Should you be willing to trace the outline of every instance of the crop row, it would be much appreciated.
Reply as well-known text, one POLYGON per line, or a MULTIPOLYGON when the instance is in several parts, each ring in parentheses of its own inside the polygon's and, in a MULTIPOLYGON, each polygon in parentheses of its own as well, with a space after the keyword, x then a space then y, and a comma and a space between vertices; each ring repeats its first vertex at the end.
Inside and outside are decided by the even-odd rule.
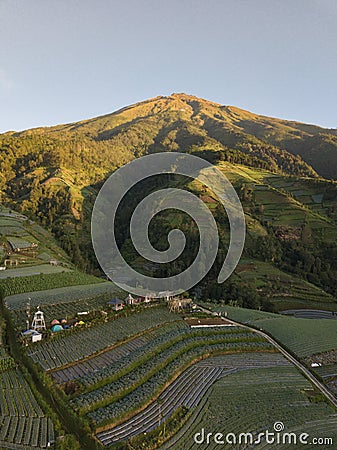
MULTIPOLYGON (((44 307, 48 305, 54 307, 58 305, 75 302, 78 307, 81 303, 85 304, 86 301, 104 296, 104 298, 110 299, 113 294, 117 289, 113 283, 109 282, 96 282, 93 284, 79 285, 55 288, 50 290, 46 290, 12 295, 6 298, 6 306, 12 311, 21 310, 25 311, 27 306, 28 296, 30 299, 30 303, 32 308, 39 306, 44 307)), ((83 309, 82 307, 79 311, 83 309)))
POLYGON ((37 402, 27 382, 18 370, 10 370, 0 374, 1 383, 0 388, 0 395, 1 415, 10 416, 23 416, 42 417, 44 414, 37 402))
MULTIPOLYGON (((1 281, 1 290, 3 297, 5 297, 17 294, 45 290, 53 289, 66 286, 82 285, 91 284, 97 282, 101 282, 101 280, 93 276, 76 271, 64 271, 64 272, 26 276, 20 276, 8 278, 1 281)), ((36 272, 36 268, 33 267, 34 273, 36 272)))
POLYGON ((166 307, 156 307, 148 308, 138 314, 135 314, 112 321, 94 326, 77 333, 64 336, 61 341, 58 339, 48 342, 44 342, 37 344, 34 348, 29 350, 28 355, 32 358, 34 362, 39 364, 46 370, 57 368, 81 360, 107 348, 129 337, 166 322, 178 320, 179 316, 169 312, 166 307))
POLYGON ((23 449, 32 448, 47 448, 55 442, 55 436, 53 422, 47 417, 36 418, 32 417, 6 416, 0 416, 0 447, 3 448, 23 449))
POLYGON ((169 418, 173 412, 183 405, 188 408, 195 407, 208 389, 216 380, 242 369, 272 367, 290 366, 290 363, 281 355, 277 353, 236 353, 216 356, 204 359, 189 367, 172 382, 155 401, 151 403, 144 409, 127 420, 109 430, 103 431, 97 434, 97 438, 106 446, 107 446, 119 441, 124 441, 144 432, 148 432, 157 427, 159 423, 169 418))
MULTIPOLYGON (((216 352, 255 351, 270 349, 271 345, 265 342, 248 343, 250 342, 232 343, 211 343, 201 344, 197 346, 173 355, 173 358, 165 365, 164 365, 144 382, 133 390, 117 400, 88 413, 88 417, 96 424, 101 423, 107 423, 124 415, 131 411, 139 408, 151 399, 172 377, 172 375, 180 370, 192 360, 199 357, 216 352)), ((102 399, 105 403, 107 399, 102 399)))
POLYGON ((179 351, 182 346, 186 347, 195 341, 206 339, 216 339, 232 341, 247 340, 248 333, 242 334, 242 329, 233 327, 216 331, 214 330, 196 330, 192 331, 185 323, 178 323, 166 328, 165 334, 161 328, 161 333, 157 336, 155 331, 153 338, 140 348, 109 365, 108 366, 97 370, 80 379, 81 384, 87 388, 98 383, 102 383, 106 384, 117 379, 130 372, 132 368, 142 366, 146 363, 153 368, 158 358, 164 359, 164 355, 179 351))
POLYGON ((111 373, 116 374, 120 369, 130 365, 136 360, 149 354, 161 343, 167 342, 171 336, 178 335, 185 332, 188 327, 183 321, 165 324, 159 328, 155 329, 104 352, 85 361, 82 361, 67 368, 61 369, 52 373, 53 378, 57 381, 61 383, 77 379, 83 384, 87 386, 94 384, 103 379, 110 376, 111 373))
POLYGON ((48 444, 52 444, 55 440, 53 423, 49 418, 45 416, 42 410, 38 404, 27 382, 19 370, 9 370, 0 374, 0 444, 1 448, 15 448, 15 446, 23 448, 29 448, 33 447, 40 448, 46 448, 48 444))
POLYGON ((201 398, 208 389, 218 378, 224 374, 222 367, 217 367, 216 364, 205 367, 201 366, 197 363, 186 370, 159 396, 158 400, 153 402, 140 412, 127 421, 115 427, 111 430, 104 431, 97 434, 97 438, 106 446, 118 441, 124 441, 138 434, 148 432, 158 426, 160 422, 168 419, 179 407, 183 406, 190 408, 197 404, 201 398))
POLYGON ((182 340, 169 342, 168 347, 160 350, 159 352, 148 359, 142 364, 137 366, 130 372, 123 376, 118 376, 118 372, 115 380, 102 387, 81 395, 72 400, 73 405, 86 410, 91 409, 102 401, 106 402, 110 399, 120 397, 131 389, 135 389, 141 382, 148 379, 155 373, 159 371, 171 362, 171 360, 192 349, 214 344, 228 345, 242 343, 261 341, 261 338, 257 336, 251 337, 244 333, 235 335, 218 333, 209 335, 191 335, 185 334, 182 340))
MULTIPOLYGON (((181 439, 174 444, 174 450, 196 449, 198 445, 193 445, 193 435, 204 427, 210 432, 214 433, 219 430, 229 430, 234 434, 239 435, 243 430, 247 433, 259 430, 271 430, 275 421, 284 422, 287 432, 292 432, 296 426, 299 433, 308 433, 312 436, 317 436, 317 431, 324 432, 325 436, 330 436, 336 434, 336 420, 333 416, 333 408, 323 402, 315 403, 310 402, 304 393, 304 389, 310 389, 311 385, 292 365, 285 367, 274 367, 254 369, 248 369, 243 372, 239 371, 219 380, 212 388, 208 396, 208 400, 188 428, 181 435, 181 439), (327 432, 327 422, 333 418, 335 426, 334 433, 327 432), (315 432, 310 433, 308 426, 309 421, 315 421, 317 425, 315 432)), ((271 448, 270 444, 264 443, 259 448, 271 448)))

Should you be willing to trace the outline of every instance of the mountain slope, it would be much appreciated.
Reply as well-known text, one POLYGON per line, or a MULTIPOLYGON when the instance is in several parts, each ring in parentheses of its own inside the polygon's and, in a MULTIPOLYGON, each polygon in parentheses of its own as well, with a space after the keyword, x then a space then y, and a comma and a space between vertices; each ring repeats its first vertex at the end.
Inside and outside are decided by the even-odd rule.
POLYGON ((157 97, 122 109, 114 113, 76 123, 47 128, 38 128, 18 133, 12 132, 1 136, 2 150, 14 146, 17 152, 27 155, 27 150, 31 149, 36 154, 36 158, 28 158, 32 167, 37 163, 82 167, 88 172, 95 167, 90 179, 99 178, 103 169, 101 160, 111 169, 137 156, 150 152, 163 151, 190 151, 207 147, 217 149, 230 148, 261 159, 271 165, 274 170, 281 169, 288 173, 291 169, 296 174, 313 175, 313 171, 297 158, 293 158, 292 154, 299 155, 324 177, 337 178, 336 151, 336 130, 328 130, 316 126, 261 116, 230 106, 225 106, 184 94, 174 94, 168 97, 157 97), (315 145, 325 149, 325 164, 320 163, 320 155, 313 150, 315 145), (48 153, 48 158, 40 153, 48 153))
MULTIPOLYGON (((248 226, 248 236, 244 257, 254 261, 255 267, 260 267, 256 261, 262 261, 268 265, 264 275, 263 297, 272 299, 288 297, 289 303, 300 304, 299 298, 292 292, 283 293, 277 272, 270 278, 267 272, 275 269, 287 272, 300 281, 302 292, 307 282, 311 283, 312 298, 329 304, 337 294, 336 278, 337 274, 335 237, 337 230, 337 183, 320 178, 325 175, 337 179, 337 164, 333 163, 336 153, 336 132, 311 125, 261 116, 234 107, 221 105, 184 94, 174 94, 168 97, 157 97, 122 109, 111 114, 75 123, 0 135, 0 186, 3 202, 38 220, 53 233, 78 267, 97 273, 97 264, 90 243, 90 214, 97 192, 108 175, 118 167, 137 157, 153 152, 180 151, 196 154, 218 165, 232 181, 243 202, 248 226), (330 294, 322 293, 322 300, 318 294, 322 288, 330 294)), ((252 297, 256 289, 254 282, 241 271, 231 292, 225 292, 227 287, 213 290, 215 269, 203 289, 215 298, 235 292, 238 285, 252 297)), ((133 257, 124 225, 119 231, 120 245, 133 257)), ((168 220, 159 223, 168 230, 176 221, 168 220)), ((221 221, 221 211, 214 205, 209 205, 221 221)), ((195 187, 196 194, 204 198, 203 188, 195 187)))

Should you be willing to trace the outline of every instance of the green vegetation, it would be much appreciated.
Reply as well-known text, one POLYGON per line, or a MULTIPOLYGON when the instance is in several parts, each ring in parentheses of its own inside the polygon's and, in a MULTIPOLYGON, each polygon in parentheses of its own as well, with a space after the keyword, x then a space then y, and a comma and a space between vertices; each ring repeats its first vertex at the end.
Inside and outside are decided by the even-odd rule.
POLYGON ((9 208, 0 205, 0 240, 1 246, 0 263, 3 259, 7 259, 7 269, 13 268, 25 268, 39 265, 43 262, 47 263, 53 260, 64 267, 71 267, 69 256, 60 248, 55 239, 50 233, 38 225, 36 222, 29 220, 27 216, 18 213, 9 208))
POLYGON ((42 274, 23 277, 8 278, 0 282, 0 290, 3 297, 5 297, 22 293, 29 293, 35 291, 40 291, 62 287, 78 285, 83 285, 102 282, 103 281, 93 276, 77 271, 68 271, 70 272, 65 272, 49 274, 42 274))
POLYGON ((129 450, 131 448, 135 450, 141 450, 145 448, 148 450, 154 450, 158 448, 172 436, 176 433, 179 428, 188 420, 191 412, 185 406, 181 406, 174 412, 170 418, 153 430, 145 434, 140 434, 130 439, 130 441, 117 444, 107 447, 112 450, 129 450))
POLYGON ((265 331, 298 356, 302 358, 318 353, 336 349, 336 321, 324 319, 306 319, 284 316, 277 314, 268 313, 261 311, 257 311, 225 305, 222 306, 205 303, 204 305, 215 311, 227 312, 229 318, 248 325, 265 331))
POLYGON ((5 445, 9 443, 42 448, 46 448, 48 442, 55 443, 54 427, 52 422, 43 412, 36 400, 28 384, 19 371, 12 370, 8 370, 0 374, 1 381, 0 388, 1 409, 0 424, 0 445, 5 445))
MULTIPOLYGON (((232 287, 217 286, 216 279, 228 245, 228 228, 224 212, 212 194, 203 187, 168 177, 166 185, 189 188, 203 199, 212 211, 219 226, 221 244, 218 257, 212 271, 198 288, 203 290, 203 296, 215 299, 226 298, 237 292, 242 306, 267 310, 281 310, 299 306, 335 309, 337 266, 336 226, 337 214, 336 201, 337 187, 335 182, 321 179, 316 175, 333 177, 336 140, 335 133, 315 126, 263 117, 232 107, 227 107, 183 94, 175 94, 169 97, 158 97, 123 109, 115 113, 74 124, 30 130, 19 133, 7 133, 0 136, 1 157, 0 162, 3 169, 3 202, 17 209, 50 230, 77 266, 96 275, 100 273, 91 245, 90 234, 90 214, 97 192, 109 174, 128 161, 149 153, 164 151, 181 151, 198 155, 218 165, 234 185, 244 206, 248 232, 244 256, 255 264, 264 262, 278 269, 278 273, 261 275, 257 292, 255 279, 237 273, 232 279, 232 287), (314 142, 332 162, 323 167, 313 149, 314 142), (298 154, 308 159, 311 166, 304 162, 298 154), (324 290, 320 296, 316 287, 324 290)), ((173 217, 169 213, 157 216, 151 225, 154 241, 160 248, 166 245, 166 234, 175 226, 183 230, 187 238, 187 246, 183 256, 184 261, 162 267, 159 274, 165 276, 184 270, 193 259, 198 245, 198 233, 196 227, 182 215, 173 217)), ((163 186, 162 180, 143 185, 122 210, 116 232, 118 243, 129 261, 140 270, 151 274, 151 268, 134 252, 126 225, 131 207, 145 194, 163 186)), ((22 214, 11 217, 8 208, 1 217, 4 237, 22 239, 28 242, 39 232, 40 261, 47 260, 53 254, 47 246, 48 234, 44 236, 38 225, 23 219, 22 214)))
MULTIPOLYGON (((44 412, 40 405, 40 396, 30 386, 24 375, 27 371, 23 368, 21 371, 13 357, 8 355, 7 351, 4 346, 3 340, 4 322, 1 317, 0 338, 0 444, 1 448, 46 448, 49 442, 52 445, 55 441, 55 434, 53 421, 49 415, 44 412)), ((41 404, 45 406, 45 404, 42 400, 41 404)))
POLYGON ((47 322, 51 322, 54 318, 71 317, 75 317, 79 311, 90 311, 90 319, 94 315, 96 319, 102 318, 101 311, 107 309, 107 301, 116 296, 121 295, 118 289, 112 282, 105 282, 97 283, 92 284, 69 286, 65 287, 19 294, 6 297, 6 305, 11 311, 15 323, 18 328, 22 327, 26 324, 27 314, 26 314, 28 298, 32 311, 39 306, 43 311, 47 322))
MULTIPOLYGON (((100 424, 101 426, 109 423, 113 420, 118 420, 135 410, 139 409, 152 400, 165 386, 172 378, 172 373, 179 373, 190 364, 195 361, 206 355, 217 354, 228 352, 237 352, 272 351, 272 346, 262 340, 259 342, 249 341, 236 343, 214 338, 213 341, 209 338, 209 342, 200 340, 195 346, 187 346, 177 350, 171 357, 158 366, 154 368, 150 375, 140 379, 140 381, 120 392, 118 397, 101 397, 101 402, 108 405, 100 407, 97 403, 99 408, 86 414, 96 425, 100 424)), ((94 390, 91 395, 96 395, 94 390)), ((142 366, 138 371, 142 371, 142 366)), ((126 381, 130 383, 130 378, 126 381)), ((96 393, 100 396, 100 391, 96 393)))
MULTIPOLYGON (((318 403, 310 402, 305 392, 311 385, 294 367, 276 367, 249 369, 228 375, 215 383, 211 389, 206 402, 198 408, 193 424, 189 426, 174 445, 175 450, 196 449, 201 447, 194 442, 194 435, 204 428, 206 433, 222 433, 224 437, 229 433, 233 433, 238 436, 242 433, 253 433, 256 439, 259 432, 274 431, 273 424, 281 421, 285 427, 285 432, 307 433, 312 437, 327 436, 337 438, 336 430, 337 420, 333 408, 326 403, 318 403)), ((233 440, 231 444, 221 446, 227 450, 235 447, 233 440)), ((213 440, 206 448, 213 449, 218 447, 213 440)), ((280 448, 279 444, 273 445, 269 444, 267 448, 280 448)))
POLYGON ((39 364, 46 370, 54 369, 90 356, 111 346, 133 335, 138 334, 167 322, 176 321, 180 319, 176 314, 170 313, 166 307, 161 306, 159 307, 151 307, 138 314, 134 314, 94 326, 75 333, 67 333, 58 339, 54 339, 39 343, 27 352, 35 363, 39 364))

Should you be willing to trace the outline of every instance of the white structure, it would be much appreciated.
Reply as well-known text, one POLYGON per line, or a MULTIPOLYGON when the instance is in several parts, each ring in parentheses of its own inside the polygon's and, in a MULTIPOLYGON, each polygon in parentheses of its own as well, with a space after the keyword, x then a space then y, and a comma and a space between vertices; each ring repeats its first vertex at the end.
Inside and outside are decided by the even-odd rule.
POLYGON ((33 334, 32 335, 32 342, 34 343, 42 340, 42 334, 37 332, 33 334))
MULTIPOLYGON (((30 329, 23 332, 22 333, 23 338, 27 341, 27 339, 31 339, 32 343, 38 342, 42 340, 42 334, 34 330, 30 329)), ((26 345, 28 345, 27 343, 26 341, 26 345)))
POLYGON ((34 316, 32 323, 32 329, 36 331, 39 331, 46 330, 46 326, 43 312, 39 310, 39 306, 38 309, 34 316))
POLYGON ((128 305, 133 305, 137 303, 137 300, 135 298, 134 299, 130 293, 129 293, 128 297, 125 299, 125 303, 128 305))

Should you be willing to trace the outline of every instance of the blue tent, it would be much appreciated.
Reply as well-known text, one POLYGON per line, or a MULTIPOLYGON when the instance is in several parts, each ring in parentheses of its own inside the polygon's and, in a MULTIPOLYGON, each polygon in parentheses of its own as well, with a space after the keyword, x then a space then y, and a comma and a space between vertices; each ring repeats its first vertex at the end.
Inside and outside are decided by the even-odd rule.
POLYGON ((58 332, 63 330, 62 326, 58 324, 55 324, 51 329, 52 332, 55 333, 53 332, 58 332))

